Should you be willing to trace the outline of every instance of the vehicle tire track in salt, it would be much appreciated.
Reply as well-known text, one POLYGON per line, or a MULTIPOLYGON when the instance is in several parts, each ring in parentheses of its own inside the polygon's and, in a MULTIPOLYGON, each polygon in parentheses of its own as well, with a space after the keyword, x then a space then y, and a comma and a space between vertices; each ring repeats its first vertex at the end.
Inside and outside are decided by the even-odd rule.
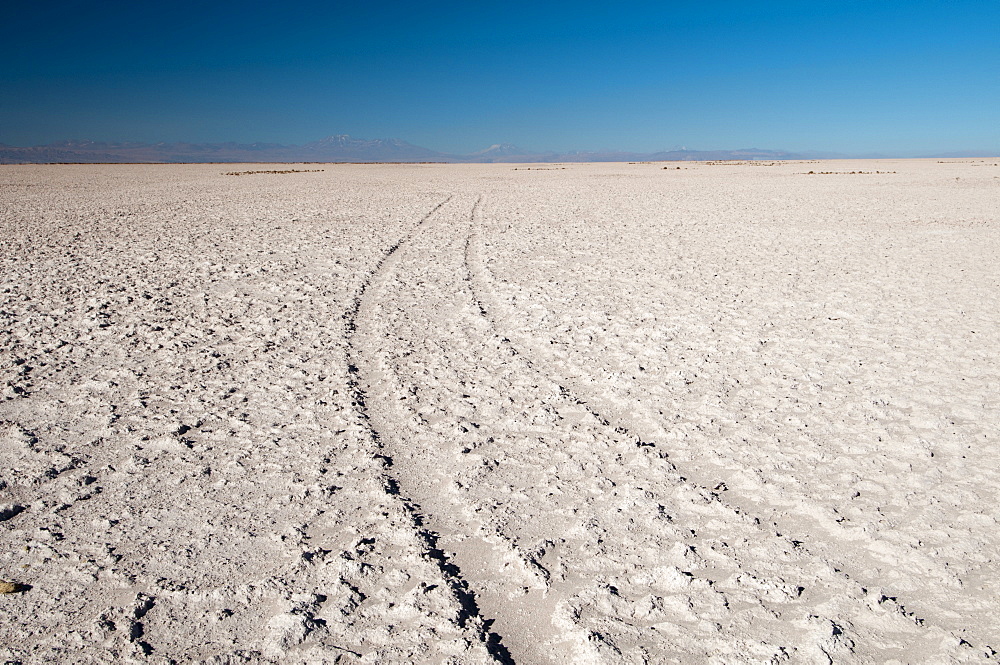
MULTIPOLYGON (((775 523, 773 529, 767 527, 764 522, 722 498, 716 488, 681 477, 682 482, 695 487, 712 502, 722 507, 734 521, 743 525, 752 524, 759 540, 779 545, 786 556, 791 553, 801 560, 811 560, 821 569, 826 569, 816 581, 841 587, 859 609, 858 624, 868 624, 868 632, 874 637, 883 629, 888 633, 909 633, 908 641, 911 647, 921 638, 947 636, 942 628, 929 625, 891 597, 885 597, 878 588, 872 593, 861 583, 845 572, 843 564, 826 560, 810 549, 807 543, 792 538, 782 523, 775 523), (876 607, 879 614, 893 614, 893 620, 880 627, 873 611, 876 607), (903 623, 910 630, 900 630, 903 623)), ((585 395, 571 378, 560 378, 552 372, 537 366, 533 359, 525 354, 508 337, 503 337, 504 343, 533 371, 551 378, 559 384, 564 397, 573 401, 606 427, 634 442, 638 447, 655 446, 634 433, 627 419, 614 408, 609 411, 593 406, 594 400, 579 396, 585 395)), ((490 326, 502 336, 499 326, 483 296, 484 284, 490 281, 483 273, 489 270, 478 257, 474 237, 478 235, 478 223, 473 219, 466 242, 466 262, 477 308, 482 315, 490 321, 490 326)), ((839 655, 843 656, 853 651, 854 642, 844 636, 845 630, 834 614, 830 622, 833 629, 829 639, 821 640, 815 644, 820 655, 832 661, 839 655)), ((824 621, 813 613, 810 618, 824 621)), ((799 595, 804 588, 798 587, 799 595)))
MULTIPOLYGON (((703 474, 686 469, 680 470, 685 480, 711 495, 713 499, 737 515, 742 515, 752 520, 761 527, 761 533, 770 538, 782 539, 799 553, 822 561, 838 574, 863 591, 879 583, 862 581, 855 571, 858 563, 831 559, 815 550, 815 539, 801 535, 800 531, 776 514, 765 519, 743 505, 738 505, 726 499, 718 490, 727 491, 724 483, 715 485, 706 479, 703 474)), ((641 436, 617 406, 607 404, 603 398, 591 395, 571 378, 558 376, 556 372, 537 368, 535 363, 511 341, 511 349, 523 358, 527 364, 537 371, 546 373, 561 383, 565 395, 590 413, 605 425, 612 428, 618 433, 634 440, 641 446, 655 446, 655 436, 641 436)), ((900 599, 901 594, 885 589, 890 595, 886 595, 880 590, 878 604, 887 602, 902 616, 921 626, 930 626, 940 623, 933 620, 935 614, 927 608, 916 611, 900 599)), ((869 569, 878 569, 879 563, 865 552, 854 552, 855 556, 863 560, 869 569)), ((489 315, 485 305, 480 305, 483 313, 489 315)))
MULTIPOLYGON (((488 629, 488 623, 482 618, 475 596, 462 576, 462 572, 438 546, 438 536, 425 526, 420 507, 400 492, 398 480, 392 475, 392 457, 381 455, 384 471, 381 481, 388 495, 397 497, 418 539, 423 545, 426 558, 434 563, 461 609, 456 619, 460 627, 472 630, 483 643, 493 660, 499 663, 514 663, 499 637, 488 629)), ((344 315, 347 340, 348 386, 360 421, 378 450, 385 450, 385 437, 373 420, 362 368, 366 363, 357 341, 359 334, 358 321, 369 306, 373 286, 384 280, 400 249, 412 239, 454 196, 449 196, 439 203, 418 222, 415 227, 387 250, 362 282, 350 308, 344 315)))
POLYGON ((475 204, 470 196, 467 205, 451 205, 406 246, 374 289, 378 294, 359 314, 365 395, 372 401, 371 418, 393 463, 393 478, 425 515, 425 522, 475 593, 483 618, 489 617, 517 662, 554 663, 604 662, 619 651, 602 633, 581 628, 573 620, 573 598, 593 575, 576 569, 577 549, 593 547, 599 539, 587 526, 594 513, 576 514, 589 500, 605 503, 603 487, 613 483, 586 471, 605 465, 627 444, 606 435, 603 424, 592 420, 569 426, 554 414, 574 407, 557 386, 535 372, 491 328, 473 294, 465 252, 475 204), (575 487, 566 486, 568 474, 578 479, 575 487), (600 450, 591 450, 595 438, 600 450))
MULTIPOLYGON (((503 524, 480 503, 469 502, 461 484, 478 473, 477 442, 463 442, 441 428, 478 429, 482 426, 460 419, 458 402, 470 392, 495 407, 501 398, 493 383, 524 371, 483 329, 483 318, 475 309, 464 259, 464 244, 471 215, 465 201, 452 205, 399 247, 402 251, 383 262, 356 315, 354 343, 359 352, 354 372, 358 398, 366 401, 366 415, 390 466, 393 490, 405 496, 438 558, 454 568, 485 626, 498 628, 491 638, 498 661, 545 662, 545 642, 570 640, 574 637, 546 628, 543 636, 536 631, 535 620, 549 625, 544 609, 553 602, 548 571, 504 533, 503 524)), ((493 422, 485 427, 504 428, 493 422)))
MULTIPOLYGON (((561 607, 551 617, 552 623, 562 623, 567 633, 569 627, 577 627, 586 637, 585 648, 576 650, 577 658, 593 662, 612 661, 652 655, 663 658, 675 657, 682 661, 704 657, 708 654, 729 647, 725 642, 713 645, 710 640, 701 639, 692 644, 692 640, 665 640, 665 644, 655 644, 663 636, 637 635, 637 631, 620 631, 618 635, 588 630, 580 619, 581 614, 592 609, 587 605, 599 605, 608 599, 600 597, 603 592, 613 597, 621 595, 616 588, 604 582, 607 578, 596 575, 593 579, 566 586, 562 591, 561 607), (633 649, 626 651, 630 637, 633 649)), ((714 505, 716 520, 720 512, 728 524, 722 527, 714 526, 705 530, 728 537, 729 530, 738 539, 740 530, 752 532, 766 541, 777 541, 777 550, 772 546, 772 553, 782 557, 801 557, 803 552, 795 552, 800 543, 767 533, 747 516, 721 501, 717 493, 692 483, 679 475, 669 476, 677 470, 662 454, 651 452, 652 444, 645 443, 625 426, 615 424, 595 408, 576 396, 566 386, 557 382, 552 384, 561 399, 581 408, 620 449, 639 449, 636 458, 646 456, 657 461, 651 464, 646 460, 645 467, 656 469, 653 473, 637 480, 645 485, 659 477, 669 489, 671 485, 681 486, 689 492, 678 503, 696 504, 702 502, 714 505)), ((785 631, 800 656, 812 656, 830 659, 850 653, 854 643, 846 638, 838 616, 833 612, 832 619, 811 614, 804 615, 804 620, 815 624, 814 634, 803 639, 795 634, 796 630, 785 631)), ((753 587, 750 594, 777 597, 779 604, 802 595, 804 588, 790 584, 764 566, 757 565, 745 550, 737 553, 726 553, 732 559, 718 569, 722 570, 727 566, 739 573, 737 581, 753 587)), ((727 613, 729 605, 725 592, 735 600, 743 589, 714 584, 720 580, 704 579, 696 580, 706 586, 698 590, 699 595, 717 599, 722 607, 711 607, 711 602, 695 601, 687 592, 691 590, 684 585, 693 583, 683 576, 692 576, 675 567, 653 567, 657 574, 664 573, 680 576, 681 581, 664 593, 664 586, 656 589, 669 598, 669 592, 674 592, 674 598, 681 599, 690 606, 687 617, 680 611, 680 621, 693 615, 716 618, 727 613)), ((464 251, 466 278, 469 282, 476 311, 486 322, 490 333, 524 365, 527 372, 541 377, 538 383, 543 383, 549 374, 538 368, 532 359, 522 354, 514 344, 500 333, 483 300, 476 289, 472 239, 476 232, 475 216, 478 205, 477 201, 466 239, 464 251)), ((838 572, 822 563, 816 566, 815 580, 829 586, 838 587, 866 602, 865 591, 838 572)), ((623 467, 622 456, 600 458, 600 451, 586 451, 589 457, 599 462, 598 472, 615 480, 627 493, 626 485, 633 481, 631 469, 619 474, 616 467, 623 467)), ((761 610, 742 612, 742 617, 732 613, 728 618, 736 624, 747 621, 754 621, 761 625, 773 622, 773 610, 762 606, 761 610)), ((893 614, 897 630, 910 633, 920 623, 901 608, 894 607, 890 601, 885 608, 893 614)), ((609 613, 609 619, 621 621, 642 613, 646 609, 630 607, 623 601, 609 613)), ((685 555, 695 553, 695 531, 689 528, 686 533, 674 533, 677 540, 685 543, 682 549, 685 555)), ((594 522, 609 517, 596 509, 588 519, 587 529, 602 531, 594 522)), ((624 563, 632 568, 638 578, 644 573, 642 566, 630 561, 624 563)), ((781 658, 787 655, 783 647, 779 646, 773 650, 772 657, 781 658)), ((688 505, 680 510, 698 516, 697 506, 688 505)), ((785 567, 784 573, 793 575, 799 571, 785 567)), ((652 529, 648 535, 651 542, 657 542, 652 529)), ((877 605, 889 600, 881 597, 874 600, 877 605)), ((871 633, 879 631, 863 628, 857 632, 871 633)), ((644 465, 638 463, 636 471, 640 474, 644 465)), ((697 525, 704 530, 706 526, 702 519, 697 525)), ((759 647, 765 649, 772 646, 764 642, 759 647)), ((792 622, 785 617, 781 620, 786 625, 792 622)), ((578 566, 583 562, 575 561, 568 565, 578 566)), ((720 540, 722 548, 727 548, 727 543, 720 540)), ((747 602, 745 593, 740 601, 747 602)), ((601 625, 593 620, 590 625, 601 625)), ((701 538, 698 547, 706 541, 701 538)), ((605 530, 608 535, 614 532, 605 530)))

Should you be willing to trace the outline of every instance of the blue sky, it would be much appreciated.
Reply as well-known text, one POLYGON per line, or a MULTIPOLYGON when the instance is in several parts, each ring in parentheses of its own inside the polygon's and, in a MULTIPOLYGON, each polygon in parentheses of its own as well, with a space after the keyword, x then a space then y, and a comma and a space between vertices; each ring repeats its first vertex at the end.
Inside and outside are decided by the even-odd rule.
POLYGON ((533 150, 614 149, 649 151, 682 146, 701 150, 748 147, 905 155, 948 150, 1000 150, 1000 1, 734 2, 534 3, 513 1, 492 3, 187 2, 168 3, 82 2, 22 3, 5 10, 0 75, 0 143, 28 145, 70 138, 102 140, 301 143, 341 132, 364 138, 396 137, 434 149, 462 153, 505 141, 533 150))

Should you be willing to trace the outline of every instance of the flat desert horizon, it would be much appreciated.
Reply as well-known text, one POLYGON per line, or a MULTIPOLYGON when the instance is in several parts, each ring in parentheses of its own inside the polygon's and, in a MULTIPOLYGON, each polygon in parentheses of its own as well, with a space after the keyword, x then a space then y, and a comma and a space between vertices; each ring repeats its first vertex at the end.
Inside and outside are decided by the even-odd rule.
POLYGON ((415 165, 38 165, 0 167, 0 579, 0 658, 12 662, 388 663, 964 663, 996 661, 1000 644, 1000 159, 775 162, 415 165))

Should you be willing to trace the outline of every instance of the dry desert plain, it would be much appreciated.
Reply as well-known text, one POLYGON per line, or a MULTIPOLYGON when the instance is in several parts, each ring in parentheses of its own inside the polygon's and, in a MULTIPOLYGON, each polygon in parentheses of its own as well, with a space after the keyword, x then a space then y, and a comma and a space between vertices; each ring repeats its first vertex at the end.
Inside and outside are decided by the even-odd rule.
POLYGON ((0 578, 0 658, 13 662, 400 663, 959 663, 997 660, 1000 636, 1000 159, 841 162, 509 165, 78 165, 0 167, 0 578))

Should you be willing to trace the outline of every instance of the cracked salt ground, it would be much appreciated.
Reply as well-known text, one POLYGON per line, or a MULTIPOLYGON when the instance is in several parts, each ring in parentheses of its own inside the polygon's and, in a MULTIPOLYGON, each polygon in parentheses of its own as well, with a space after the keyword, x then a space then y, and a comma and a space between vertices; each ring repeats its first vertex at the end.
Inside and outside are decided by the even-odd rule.
POLYGON ((341 166, 319 173, 227 179, 216 166, 6 167, 1 177, 0 325, 0 577, 24 584, 22 593, 0 595, 0 655, 9 660, 319 662, 974 662, 996 660, 996 439, 998 245, 995 183, 967 165, 910 161, 849 183, 800 177, 801 164, 752 167, 695 165, 666 179, 657 165, 575 165, 561 172, 514 172, 507 166, 341 166))

